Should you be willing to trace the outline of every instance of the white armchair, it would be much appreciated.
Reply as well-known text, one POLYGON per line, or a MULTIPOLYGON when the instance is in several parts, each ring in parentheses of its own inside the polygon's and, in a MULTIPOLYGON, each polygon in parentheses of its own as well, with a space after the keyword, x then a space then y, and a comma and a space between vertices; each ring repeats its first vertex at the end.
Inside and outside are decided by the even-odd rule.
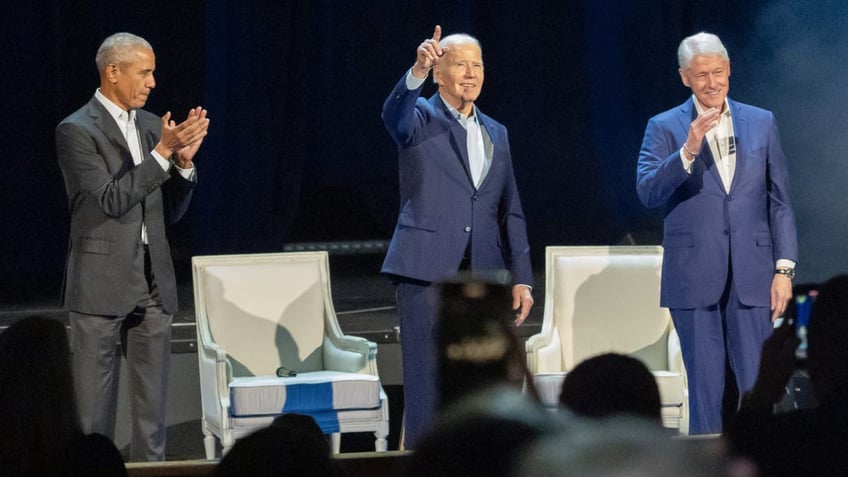
POLYGON ((385 451, 389 425, 388 401, 379 378, 376 362, 377 345, 360 337, 343 335, 336 318, 331 295, 328 257, 326 251, 208 256, 197 256, 192 258, 202 410, 202 425, 206 458, 215 458, 215 438, 220 439, 224 454, 233 446, 235 440, 271 423, 273 418, 283 413, 310 414, 326 434, 330 434, 332 451, 339 453, 341 432, 375 432, 375 450, 385 451), (297 376, 277 377, 278 368, 294 371, 297 376))
POLYGON ((685 431, 688 405, 686 397, 685 373, 678 340, 668 310, 659 306, 659 291, 663 248, 659 246, 562 246, 546 248, 546 285, 542 331, 526 340, 528 367, 543 403, 551 407, 558 405, 561 386, 567 372, 585 359, 607 352, 617 352, 639 358, 654 374, 659 389, 662 405, 661 415, 665 426, 685 431))

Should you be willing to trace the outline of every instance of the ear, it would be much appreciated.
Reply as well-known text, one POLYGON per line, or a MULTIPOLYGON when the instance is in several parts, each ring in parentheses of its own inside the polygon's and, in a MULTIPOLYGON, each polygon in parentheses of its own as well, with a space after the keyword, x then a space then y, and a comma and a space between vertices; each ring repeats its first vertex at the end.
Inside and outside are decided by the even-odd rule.
POLYGON ((683 68, 679 68, 679 74, 682 82, 686 87, 690 87, 691 89, 691 86, 683 68))
POLYGON ((106 77, 110 83, 116 83, 118 76, 120 72, 118 66, 114 64, 109 64, 106 68, 106 77))
POLYGON ((441 80, 441 70, 439 66, 438 65, 434 65, 432 70, 433 72, 433 78, 437 85, 442 86, 443 84, 441 80))

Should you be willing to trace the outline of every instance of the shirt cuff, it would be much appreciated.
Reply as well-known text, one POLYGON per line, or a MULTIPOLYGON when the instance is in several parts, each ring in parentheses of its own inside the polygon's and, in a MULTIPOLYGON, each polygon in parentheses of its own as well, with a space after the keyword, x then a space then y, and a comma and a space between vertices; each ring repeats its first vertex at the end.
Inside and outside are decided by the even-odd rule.
POLYGON ((181 176, 185 179, 192 182, 196 182, 197 180, 196 176, 197 176, 196 170, 195 166, 189 169, 185 169, 181 168, 174 163, 174 167, 181 176))
POLYGON ((415 77, 412 73, 412 68, 410 68, 406 76, 406 87, 410 90, 414 90, 419 88, 423 85, 427 78, 419 78, 415 77))
POLYGON ((781 269, 794 269, 796 264, 797 263, 793 261, 788 259, 778 259, 776 262, 776 268, 781 269))
POLYGON ((684 170, 688 173, 686 174, 691 174, 692 166, 693 162, 694 164, 694 159, 692 160, 687 159, 685 151, 685 148, 682 147, 680 150, 680 156, 684 170))
POLYGON ((165 158, 154 149, 151 152, 151 154, 154 158, 157 161, 164 171, 168 171, 171 165, 168 159, 165 158))

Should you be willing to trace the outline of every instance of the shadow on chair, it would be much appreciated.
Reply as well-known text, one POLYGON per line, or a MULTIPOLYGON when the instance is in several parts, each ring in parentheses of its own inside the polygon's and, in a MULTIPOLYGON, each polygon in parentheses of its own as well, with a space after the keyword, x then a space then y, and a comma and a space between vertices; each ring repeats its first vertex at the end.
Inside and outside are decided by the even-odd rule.
POLYGON ((333 452, 339 453, 341 432, 375 432, 375 450, 385 451, 389 425, 388 401, 380 381, 376 363, 377 344, 362 338, 342 334, 332 303, 327 252, 284 253, 201 256, 192 258, 202 409, 202 425, 206 458, 215 458, 215 438, 220 439, 224 454, 232 447, 235 440, 270 424, 275 417, 286 412, 311 415, 326 434, 330 434, 333 452), (283 377, 278 377, 277 369, 284 369, 283 377))
POLYGON ((663 249, 658 246, 565 246, 546 248, 546 292, 542 331, 526 341, 528 366, 532 374, 541 400, 551 408, 557 405, 565 373, 587 358, 610 352, 620 353, 639 359, 651 370, 659 388, 662 405, 662 419, 665 426, 685 431, 687 409, 685 375, 679 344, 668 310, 659 306, 659 291, 663 249))

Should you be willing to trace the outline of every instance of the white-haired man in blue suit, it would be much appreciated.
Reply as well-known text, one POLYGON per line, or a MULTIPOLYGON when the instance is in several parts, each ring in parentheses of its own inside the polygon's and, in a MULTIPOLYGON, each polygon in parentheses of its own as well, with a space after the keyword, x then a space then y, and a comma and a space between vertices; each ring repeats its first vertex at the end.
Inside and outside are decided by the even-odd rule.
POLYGON ((665 208, 663 244, 664 248, 661 305, 669 308, 680 339, 688 377, 690 410, 690 434, 719 433, 722 429, 722 401, 725 388, 725 365, 733 371, 740 393, 751 389, 757 373, 762 342, 771 334, 773 320, 782 314, 792 294, 792 281, 798 253, 794 214, 791 208, 786 164, 773 113, 727 99, 731 60, 718 36, 702 32, 682 40, 678 52, 680 80, 694 93, 685 103, 649 119, 638 160, 637 191, 644 206, 665 208))
POLYGON ((382 270, 397 282, 396 297, 400 319, 404 380, 405 446, 410 449, 425 430, 436 408, 435 355, 435 328, 438 298, 434 282, 451 277, 460 269, 478 273, 509 269, 513 282, 513 306, 517 311, 516 324, 523 322, 533 304, 530 287, 533 280, 525 220, 516 184, 506 128, 480 111, 474 103, 481 91, 484 75, 481 47, 476 39, 466 34, 454 34, 441 39, 441 28, 436 26, 433 37, 425 40, 417 47, 415 64, 398 82, 384 103, 382 118, 399 151, 400 214, 382 270), (431 69, 439 92, 428 99, 419 97, 431 69))

